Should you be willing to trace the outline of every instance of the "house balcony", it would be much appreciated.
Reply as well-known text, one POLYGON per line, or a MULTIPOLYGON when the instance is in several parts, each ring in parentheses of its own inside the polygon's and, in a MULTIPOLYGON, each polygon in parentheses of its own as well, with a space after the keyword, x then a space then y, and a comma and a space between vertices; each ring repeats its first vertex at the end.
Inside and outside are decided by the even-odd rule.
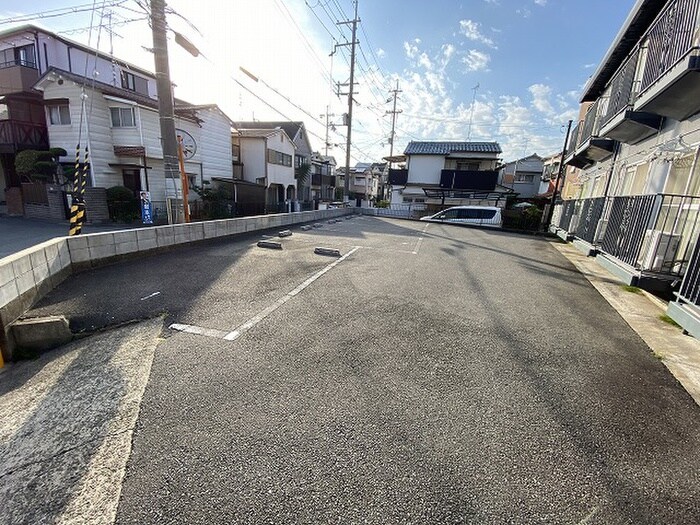
POLYGON ((663 116, 648 112, 634 110, 633 106, 638 94, 640 82, 635 77, 641 51, 637 49, 618 70, 611 80, 608 90, 609 95, 606 111, 602 116, 599 133, 600 137, 609 138, 626 144, 634 144, 651 136, 658 132, 663 122, 663 116))
POLYGON ((0 64, 0 96, 24 92, 32 92, 33 87, 39 79, 39 72, 33 64, 27 63, 18 63, 14 61, 0 64))
POLYGON ((406 186, 408 179, 408 170, 404 169, 389 169, 388 184, 396 186, 406 186))
POLYGON ((47 127, 43 124, 32 123, 13 120, 0 121, 0 153, 15 153, 24 149, 48 149, 49 144, 47 127))
POLYGON ((653 23, 647 34, 647 46, 646 59, 638 96, 633 110, 660 115, 678 120, 684 120, 700 111, 700 49, 694 39, 698 29, 698 15, 700 0, 674 0, 668 4, 653 23))
POLYGON ((441 171, 440 188, 445 189, 491 191, 495 190, 498 178, 498 172, 494 170, 456 170, 444 169, 441 171))
POLYGON ((653 113, 638 111, 634 111, 630 108, 626 108, 614 116, 600 129, 600 136, 628 144, 634 144, 643 140, 655 134, 660 130, 664 117, 653 113))
POLYGON ((575 128, 570 140, 568 149, 569 153, 566 159, 565 163, 580 169, 584 169, 609 157, 613 152, 615 140, 600 135, 601 116, 605 113, 609 98, 600 98, 590 107, 583 121, 575 128))

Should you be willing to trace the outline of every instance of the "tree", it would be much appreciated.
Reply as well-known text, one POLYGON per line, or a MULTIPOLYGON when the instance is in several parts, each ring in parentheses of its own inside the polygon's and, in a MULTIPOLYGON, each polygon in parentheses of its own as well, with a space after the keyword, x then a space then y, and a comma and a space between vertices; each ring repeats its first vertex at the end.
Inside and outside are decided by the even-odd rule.
POLYGON ((48 151, 38 150, 25 150, 18 153, 15 158, 15 169, 20 176, 25 177, 35 182, 45 182, 50 180, 55 183, 59 182, 58 178, 61 173, 59 159, 63 156, 67 156, 67 152, 62 148, 52 148, 48 151))
POLYGON ((311 165, 308 163, 304 163, 295 169, 295 177, 297 180, 297 188, 303 187, 306 183, 309 175, 311 171, 311 165))

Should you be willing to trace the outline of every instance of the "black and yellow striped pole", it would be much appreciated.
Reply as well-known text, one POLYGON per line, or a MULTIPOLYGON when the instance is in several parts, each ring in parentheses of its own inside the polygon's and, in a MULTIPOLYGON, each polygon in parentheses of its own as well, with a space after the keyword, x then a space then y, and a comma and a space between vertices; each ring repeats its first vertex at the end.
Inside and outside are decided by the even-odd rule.
POLYGON ((85 199, 85 192, 87 181, 89 174, 89 151, 86 143, 84 161, 82 175, 80 182, 80 196, 79 194, 77 221, 80 234, 81 233, 83 224, 85 223, 86 206, 85 199))
POLYGON ((72 236, 80 234, 80 225, 78 221, 78 213, 79 207, 78 203, 79 199, 79 191, 80 183, 79 179, 81 175, 80 164, 80 143, 76 147, 76 153, 75 170, 73 176, 72 203, 70 213, 70 218, 69 235, 72 236))

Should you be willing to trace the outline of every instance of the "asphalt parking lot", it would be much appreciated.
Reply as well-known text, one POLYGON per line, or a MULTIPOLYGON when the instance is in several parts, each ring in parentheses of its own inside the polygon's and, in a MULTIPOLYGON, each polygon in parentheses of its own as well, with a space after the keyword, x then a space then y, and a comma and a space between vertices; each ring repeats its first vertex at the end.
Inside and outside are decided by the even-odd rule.
POLYGON ((260 236, 203 244, 73 275, 38 305, 31 314, 64 313, 78 332, 165 314, 166 337, 156 348, 137 423, 116 516, 116 523, 664 523, 700 523, 700 409, 637 335, 548 240, 493 231, 362 216, 302 232, 297 226, 278 251, 255 247, 260 236), (313 254, 316 245, 339 249, 344 257, 337 259, 313 254))

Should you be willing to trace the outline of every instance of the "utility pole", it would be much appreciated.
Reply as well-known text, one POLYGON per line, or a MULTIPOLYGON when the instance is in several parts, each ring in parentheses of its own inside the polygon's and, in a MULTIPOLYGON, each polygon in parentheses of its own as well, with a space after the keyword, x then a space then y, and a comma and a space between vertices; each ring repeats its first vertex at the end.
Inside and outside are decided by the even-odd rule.
POLYGON ((350 165, 351 151, 351 139, 354 89, 354 73, 356 53, 356 36, 357 24, 359 20, 357 15, 358 11, 358 0, 354 0, 354 19, 349 21, 338 22, 339 25, 346 24, 352 24, 352 38, 350 43, 351 49, 350 74, 349 83, 348 102, 347 125, 346 158, 346 166, 344 182, 344 199, 346 202, 349 198, 350 165))
MULTIPOLYGON (((151 0, 150 4, 151 10, 151 21, 153 41, 153 49, 155 61, 156 81, 160 122, 161 141, 166 182, 169 177, 176 189, 175 178, 178 173, 178 146, 175 129, 173 96, 170 75, 166 33, 167 27, 165 15, 165 0, 151 0)), ((169 223, 175 222, 175 217, 169 217, 169 223)))
POLYGON ((329 122, 329 118, 335 116, 335 114, 330 114, 329 111, 329 106, 327 106, 326 109, 326 113, 321 115, 321 117, 325 117, 326 121, 325 127, 326 125, 325 144, 325 156, 328 156, 329 146, 330 148, 329 137, 329 128, 330 124, 329 122))
POLYGON ((475 109, 476 95, 480 85, 478 82, 474 88, 472 88, 473 92, 473 96, 470 111, 470 116, 468 126, 467 141, 471 140, 471 133, 473 121, 474 111, 475 109))
POLYGON ((564 163, 566 155, 566 149, 568 145, 571 128, 573 121, 569 119, 564 144, 562 150, 559 169, 556 177, 549 208, 545 223, 544 222, 546 230, 548 230, 552 219, 555 202, 560 178, 561 178, 565 168, 564 163))
MULTIPOLYGON (((387 111, 386 114, 392 114, 392 124, 391 133, 389 141, 390 145, 390 158, 393 157, 393 153, 395 138, 395 127, 397 115, 403 111, 401 110, 397 111, 396 107, 397 103, 397 95, 403 91, 399 89, 399 81, 397 80, 395 89, 390 91, 390 93, 393 93, 393 107, 392 111, 387 111)), ((389 164, 390 168, 392 162, 390 159, 389 164)))

